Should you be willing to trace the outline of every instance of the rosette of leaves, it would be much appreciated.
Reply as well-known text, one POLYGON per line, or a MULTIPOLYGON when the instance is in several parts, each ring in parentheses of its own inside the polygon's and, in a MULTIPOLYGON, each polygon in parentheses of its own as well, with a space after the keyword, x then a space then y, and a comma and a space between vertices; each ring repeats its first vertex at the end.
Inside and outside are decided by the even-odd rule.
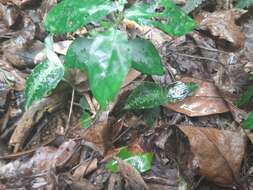
MULTIPOLYGON (((112 18, 120 14, 118 19, 111 19, 112 27, 105 31, 92 36, 88 38, 78 38, 72 43, 67 52, 64 62, 65 70, 71 68, 76 68, 86 73, 92 93, 103 110, 116 96, 129 70, 133 68, 145 74, 152 75, 163 75, 163 66, 158 52, 150 41, 139 38, 133 39, 129 39, 125 31, 120 31, 118 26, 120 19, 126 18, 134 21, 141 25, 146 25, 156 27, 169 34, 179 36, 191 31, 195 27, 195 22, 169 0, 161 0, 151 4, 137 3, 132 6, 128 9, 123 9, 124 4, 128 1, 122 0, 118 1, 104 0, 63 0, 50 10, 45 20, 45 29, 52 34, 63 34, 68 32, 72 32, 92 22, 101 23, 106 16, 113 14, 112 18)), ((51 80, 49 76, 58 71, 58 67, 52 68, 56 65, 49 61, 47 67, 37 66, 27 81, 26 92, 27 102, 27 107, 31 105, 33 101, 38 100, 52 90, 63 77, 62 69, 55 81, 51 80), (32 85, 34 82, 38 87, 43 86, 43 93, 33 89, 32 85), (40 80, 35 80, 39 76, 40 80)))

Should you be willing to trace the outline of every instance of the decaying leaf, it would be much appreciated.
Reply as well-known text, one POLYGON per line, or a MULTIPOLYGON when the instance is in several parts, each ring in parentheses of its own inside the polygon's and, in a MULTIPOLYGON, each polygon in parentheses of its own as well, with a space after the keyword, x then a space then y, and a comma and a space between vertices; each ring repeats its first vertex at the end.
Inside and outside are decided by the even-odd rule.
POLYGON ((24 88, 25 81, 24 77, 25 78, 24 74, 19 71, 20 70, 15 69, 7 62, 1 59, 0 60, 0 82, 9 86, 9 87, 13 87, 16 91, 22 91, 24 88))
POLYGON ((119 167, 119 171, 120 173, 126 181, 126 189, 134 189, 147 190, 148 188, 145 182, 139 173, 129 164, 119 159, 116 159, 118 163, 119 167))
POLYGON ((62 106, 62 102, 66 99, 62 96, 54 95, 55 96, 48 97, 37 103, 36 103, 27 110, 20 120, 19 119, 15 125, 17 126, 14 131, 10 139, 9 144, 10 145, 15 147, 13 152, 16 152, 22 147, 25 140, 32 128, 43 116, 46 112, 51 112, 58 108, 62 106))
POLYGON ((165 105, 165 107, 173 110, 187 115, 191 117, 202 116, 210 115, 215 114, 224 113, 229 111, 229 109, 226 104, 226 103, 223 99, 219 94, 214 84, 210 82, 203 81, 196 79, 187 77, 182 79, 183 82, 192 82, 196 83, 200 86, 199 87, 194 94, 194 96, 188 97, 187 98, 180 102, 165 105))
POLYGON ((109 136, 107 122, 98 122, 93 126, 87 129, 81 134, 82 138, 91 143, 96 146, 95 147, 95 148, 102 156, 108 148, 109 142, 109 136))
POLYGON ((235 48, 241 48, 244 46, 245 38, 244 34, 241 31, 239 26, 235 24, 235 19, 239 17, 244 13, 246 12, 244 11, 240 11, 231 9, 229 10, 222 11, 218 11, 211 13, 203 12, 202 15, 203 18, 199 25, 200 30, 205 30, 210 32, 214 37, 217 37, 222 40, 228 41, 235 48))
POLYGON ((191 146, 191 149, 194 154, 194 158, 193 162, 199 166, 200 174, 204 176, 209 180, 218 184, 223 185, 231 185, 235 184, 238 179, 241 165, 244 155, 246 143, 244 134, 243 136, 238 132, 234 132, 222 130, 211 128, 204 128, 188 126, 179 126, 180 130, 182 130, 188 138, 191 146))
POLYGON ((89 160, 82 163, 80 163, 79 167, 77 167, 73 174, 73 177, 77 179, 81 179, 84 175, 85 176, 91 172, 97 169, 98 166, 97 165, 98 160, 96 159, 94 159, 90 161, 91 160, 89 160))
POLYGON ((19 10, 15 7, 10 5, 3 5, 1 2, 0 5, 0 14, 1 18, 6 25, 8 27, 12 27, 10 26, 14 25, 17 20, 17 19, 20 15, 20 14, 19 10))
POLYGON ((55 176, 54 172, 56 167, 61 167, 69 161, 71 156, 73 155, 76 149, 76 145, 77 145, 75 141, 70 140, 65 142, 58 148, 48 146, 37 149, 33 156, 29 159, 23 160, 18 160, 11 162, 0 168, 0 172, 1 178, 6 180, 5 182, 8 188, 14 189, 18 189, 18 186, 23 186, 27 184, 31 187, 35 187, 35 186, 39 187, 43 189, 51 189, 47 186, 55 182, 52 180, 55 176), (39 175, 43 173, 46 175, 39 175), (15 180, 15 183, 12 181, 15 180))

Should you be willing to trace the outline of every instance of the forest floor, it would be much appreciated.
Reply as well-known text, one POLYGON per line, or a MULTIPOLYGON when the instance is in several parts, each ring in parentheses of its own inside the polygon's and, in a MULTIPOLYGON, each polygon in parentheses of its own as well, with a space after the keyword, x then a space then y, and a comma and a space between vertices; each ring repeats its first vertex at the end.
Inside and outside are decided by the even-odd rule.
MULTIPOLYGON (((83 113, 85 105, 92 117, 98 112, 97 104, 88 87, 87 79, 74 70, 71 76, 76 86, 75 91, 63 81, 53 94, 32 105, 27 111, 23 110, 25 81, 35 66, 43 60, 44 39, 47 35, 43 26, 43 19, 49 10, 58 0, 35 1, 31 0, 0 0, 0 6, 0 180, 0 189, 43 189, 50 190, 61 189, 114 190, 133 189, 186 190, 184 189, 214 190, 253 189, 253 132, 247 128, 253 127, 251 123, 245 123, 248 114, 252 110, 253 102, 250 98, 253 94, 252 80, 253 60, 253 9, 240 10, 207 3, 193 11, 192 15, 199 24, 195 30, 184 36, 174 38, 155 29, 151 29, 145 34, 154 44, 159 51, 163 61, 166 72, 165 76, 146 76, 134 70, 130 71, 114 106, 89 128, 83 128, 79 120, 83 113), (196 82, 199 87, 193 95, 179 102, 164 105, 152 109, 125 111, 121 110, 127 97, 139 82, 150 81, 163 85, 171 84, 176 80, 186 82, 196 82), (140 174, 129 164, 122 162, 129 153, 131 158, 135 156, 135 164, 149 168, 140 174), (118 172, 110 172, 107 162, 113 159, 118 160, 118 172), (152 155, 152 163, 143 163, 141 155, 152 155)), ((85 29, 78 32, 56 37, 53 49, 60 57, 64 56, 69 45, 75 37, 85 35, 85 29)))

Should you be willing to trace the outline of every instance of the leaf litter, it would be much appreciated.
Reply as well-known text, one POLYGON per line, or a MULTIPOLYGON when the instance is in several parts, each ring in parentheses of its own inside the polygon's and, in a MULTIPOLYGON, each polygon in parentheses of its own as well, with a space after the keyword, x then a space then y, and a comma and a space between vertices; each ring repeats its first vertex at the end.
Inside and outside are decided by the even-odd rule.
MULTIPOLYGON (((207 1, 199 1, 201 6, 193 6, 191 14, 199 23, 195 31, 181 37, 172 37, 150 26, 143 26, 125 19, 124 26, 130 30, 132 36, 141 36, 150 40, 159 51, 164 65, 164 75, 158 81, 157 76, 148 77, 132 69, 128 75, 116 103, 99 116, 91 128, 86 129, 81 127, 79 120, 83 112, 78 103, 83 92, 90 105, 84 110, 89 113, 98 111, 96 101, 90 94, 86 78, 74 71, 69 76, 76 86, 72 114, 69 114, 71 92, 68 85, 61 81, 52 95, 33 105, 26 112, 23 108, 24 100, 22 93, 24 89, 24 82, 33 67, 46 58, 43 42, 47 34, 42 23, 51 7, 58 2, 54 0, 46 0, 41 3, 32 0, 22 1, 7 0, 0 2, 0 37, 1 41, 0 68, 0 136, 0 176, 0 189, 109 189, 172 189, 178 190, 183 188, 204 190, 209 189, 250 189, 253 184, 252 172, 253 164, 252 155, 252 132, 251 113, 246 121, 245 118, 252 108, 251 98, 243 99, 246 103, 238 108, 236 102, 252 83, 249 79, 252 71, 252 40, 253 17, 251 8, 240 9, 226 9, 224 0, 224 7, 207 1), (151 121, 146 119, 149 110, 122 110, 129 95, 140 81, 155 82, 163 87, 171 85, 175 79, 184 82, 195 82, 200 87, 191 96, 177 102, 163 105, 151 112, 155 117, 148 116, 151 121), (129 149, 130 158, 138 159, 133 163, 142 165, 142 161, 138 156, 153 153, 153 158, 148 169, 143 172, 138 172, 135 167, 117 154, 123 147, 136 147, 129 149), (112 158, 118 162, 118 172, 113 173, 105 167, 112 158), (64 131, 69 117, 71 118, 69 131, 64 131)), ((76 34, 58 36, 53 46, 54 50, 59 56, 67 54, 67 49, 76 34)), ((176 1, 181 7, 188 1, 176 1)), ((149 22, 155 23, 149 18, 149 22)))

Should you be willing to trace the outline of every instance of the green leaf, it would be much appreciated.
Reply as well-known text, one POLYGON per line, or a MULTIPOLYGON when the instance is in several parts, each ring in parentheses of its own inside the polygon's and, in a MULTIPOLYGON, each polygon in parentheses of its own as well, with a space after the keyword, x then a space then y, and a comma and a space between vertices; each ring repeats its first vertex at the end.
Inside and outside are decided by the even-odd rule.
POLYGON ((90 122, 91 120, 90 113, 86 111, 84 111, 80 119, 80 122, 82 127, 87 129, 88 128, 91 126, 90 122))
POLYGON ((91 39, 83 38, 77 38, 77 39, 73 41, 67 51, 67 53, 65 57, 64 64, 65 68, 76 68, 82 70, 80 71, 84 71, 86 69, 86 65, 88 64, 90 54, 89 56, 89 53, 90 47, 92 43, 92 41, 91 39))
POLYGON ((251 99, 253 95, 253 85, 252 85, 248 87, 243 93, 240 97, 238 101, 236 102, 237 106, 242 106, 249 102, 251 99))
POLYGON ((248 116, 245 120, 243 124, 243 127, 247 129, 252 129, 253 127, 253 111, 251 112, 250 112, 248 116))
POLYGON ((44 42, 46 43, 44 43, 46 48, 52 50, 53 52, 53 43, 54 45, 53 36, 52 35, 48 35, 45 39, 44 42))
POLYGON ((187 0, 186 4, 182 7, 182 10, 188 14, 190 13, 201 6, 206 0, 187 0))
POLYGON ((167 96, 167 90, 159 85, 154 83, 148 82, 144 82, 146 83, 143 83, 133 90, 133 91, 129 96, 124 107, 124 109, 143 109, 152 108, 164 104, 168 101, 167 96))
POLYGON ((241 9, 250 7, 253 3, 253 0, 239 0, 236 5, 237 8, 241 8, 241 9))
POLYGON ((128 42, 127 37, 125 34, 118 30, 111 29, 111 30, 103 34, 96 37, 93 42, 90 48, 89 55, 90 55, 88 64, 87 65, 87 69, 88 77, 91 89, 93 94, 99 103, 102 108, 106 107, 109 102, 112 101, 120 89, 129 70, 131 66, 130 49, 126 47, 126 43, 128 42))
POLYGON ((62 0, 61 2, 52 8, 49 12, 45 21, 45 26, 46 30, 52 33, 62 34, 68 32, 74 32, 79 28, 91 22, 99 21, 104 17, 117 9, 117 8, 114 2, 110 0, 95 0, 97 1, 91 0, 62 0))
POLYGON ((106 107, 109 102, 112 101, 118 92, 131 66, 131 56, 129 47, 125 45, 129 42, 128 41, 127 36, 123 32, 114 29, 110 29, 109 31, 103 33, 96 36, 90 41, 84 38, 76 40, 71 46, 68 51, 65 60, 65 65, 68 67, 76 67, 85 70, 87 74, 91 90, 94 96, 99 103, 102 109, 106 107))
POLYGON ((178 7, 175 5, 169 0, 161 0, 159 1, 151 4, 141 3, 136 3, 131 7, 125 11, 125 17, 136 22, 141 25, 151 26, 156 27, 165 32, 175 36, 180 36, 185 34, 193 30, 195 26, 195 23, 193 19, 192 19, 178 7))
POLYGON ((162 75, 164 74, 162 62, 160 56, 158 52, 152 43, 146 40, 140 38, 136 38, 132 40, 129 40, 129 45, 132 51, 132 67, 141 72, 142 73, 150 75, 162 75))
POLYGON ((198 87, 199 86, 195 83, 185 83, 178 81, 180 82, 176 82, 172 87, 169 87, 167 93, 168 103, 172 103, 174 102, 183 100, 183 99, 192 94, 192 92, 196 90, 198 87))
POLYGON ((166 103, 170 103, 182 100, 188 96, 192 94, 193 91, 197 89, 198 85, 194 83, 190 83, 186 84, 181 82, 177 82, 171 86, 169 87, 162 87, 157 84, 148 82, 145 82, 137 87, 129 96, 126 102, 124 109, 144 109, 156 107, 166 103))
MULTIPOLYGON (((151 169, 152 165, 153 155, 152 153, 133 153, 128 150, 127 147, 123 147, 117 155, 117 157, 121 159, 126 162, 132 166, 138 171, 141 173, 145 172, 151 169)), ((111 160, 106 164, 106 168, 112 172, 114 172, 114 173, 118 171, 118 166, 117 161, 113 160, 111 160)))
POLYGON ((253 80, 253 72, 251 72, 249 76, 249 79, 252 80, 253 80))
POLYGON ((45 96, 48 92, 55 88, 60 81, 64 76, 64 67, 61 65, 52 63, 48 61, 41 63, 34 68, 31 74, 26 81, 24 94, 26 99, 26 101, 25 105, 26 109, 35 101, 39 100, 45 96))

